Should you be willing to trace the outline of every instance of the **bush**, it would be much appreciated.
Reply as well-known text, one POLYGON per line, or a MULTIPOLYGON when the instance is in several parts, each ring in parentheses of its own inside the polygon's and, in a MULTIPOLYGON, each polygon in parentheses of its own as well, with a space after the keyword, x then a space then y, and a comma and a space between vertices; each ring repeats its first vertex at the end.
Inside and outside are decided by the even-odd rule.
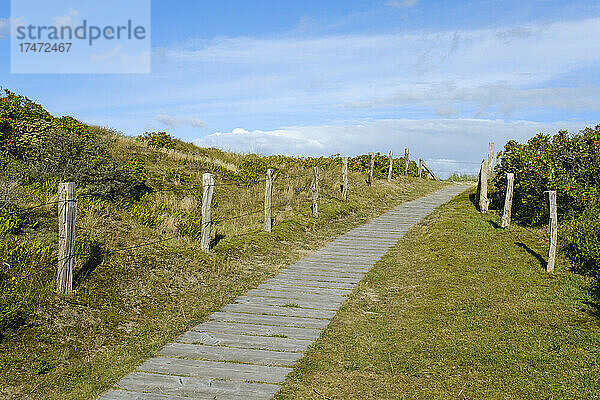
POLYGON ((597 207, 587 210, 577 217, 572 217, 566 220, 561 226, 561 231, 563 231, 563 240, 566 244, 564 248, 568 255, 574 262, 579 272, 595 276, 597 279, 600 278, 600 207, 597 207))
MULTIPOLYGON (((380 153, 376 153, 374 159, 374 168, 373 172, 374 178, 382 179, 388 177, 389 164, 389 160, 388 156, 382 155, 380 153)), ((362 155, 349 159, 349 169, 363 173, 368 174, 370 166, 370 155, 362 155)), ((404 175, 405 165, 405 157, 393 159, 392 170, 392 177, 396 178, 404 175)), ((408 176, 418 176, 418 167, 414 161, 409 161, 408 176)))
POLYGON ((174 149, 176 145, 176 140, 171 136, 165 132, 146 132, 142 135, 138 136, 138 140, 146 143, 150 147, 157 148, 174 149))
POLYGON ((83 194, 94 192, 101 196, 110 198, 127 197, 138 198, 150 189, 144 184, 145 176, 134 173, 125 164, 110 157, 108 151, 110 139, 100 137, 88 126, 71 117, 55 118, 39 105, 26 98, 5 90, 5 95, 0 97, 0 164, 3 168, 3 178, 18 181, 30 185, 38 182, 51 181, 71 181, 77 183, 83 194))
POLYGON ((574 215, 584 210, 596 201, 600 187, 600 125, 594 129, 588 128, 576 135, 570 135, 564 130, 552 137, 541 133, 530 139, 525 145, 509 140, 501 156, 501 160, 496 169, 497 174, 492 182, 498 190, 491 195, 493 206, 501 209, 506 188, 505 173, 515 173, 515 179, 512 218, 530 225, 541 225, 547 221, 549 211, 544 191, 556 190, 562 216, 567 214, 574 215))
POLYGON ((552 137, 541 133, 532 138, 525 145, 510 140, 506 145, 499 164, 496 169, 497 174, 493 179, 493 183, 497 190, 491 194, 493 205, 499 208, 503 205, 506 186, 505 173, 515 173, 515 178, 512 213, 514 219, 529 225, 541 225, 547 222, 549 214, 547 196, 544 192, 548 190, 556 190, 559 212, 561 239, 565 253, 573 261, 576 271, 594 276, 600 287, 600 205, 598 198, 600 187, 600 124, 593 129, 587 128, 578 134, 571 135, 562 130, 552 137))

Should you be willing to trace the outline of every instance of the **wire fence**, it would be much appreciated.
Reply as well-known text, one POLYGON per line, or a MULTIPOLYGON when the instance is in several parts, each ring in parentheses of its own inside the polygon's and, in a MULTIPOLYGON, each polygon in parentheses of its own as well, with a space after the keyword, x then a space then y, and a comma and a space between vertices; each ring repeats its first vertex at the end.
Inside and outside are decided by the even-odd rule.
MULTIPOLYGON (((56 258, 48 262, 26 275, 25 279, 31 277, 59 264, 77 257, 98 257, 137 249, 155 245, 177 239, 185 235, 179 232, 171 236, 134 245, 126 246, 108 250, 80 252, 74 253, 66 257, 56 258)), ((224 187, 238 187, 246 189, 252 188, 260 184, 264 184, 270 178, 254 179, 250 182, 220 182, 207 185, 203 184, 174 187, 152 188, 146 193, 184 192, 203 191, 209 187, 215 188, 224 187)), ((81 199, 108 198, 107 193, 82 193, 77 195, 75 199, 50 201, 27 207, 2 213, 5 217, 17 214, 24 214, 45 207, 74 202, 81 199)), ((265 208, 261 207, 244 213, 227 217, 213 218, 203 223, 202 227, 209 225, 220 225, 230 222, 236 221, 265 212, 265 208)), ((295 179, 313 179, 315 177, 306 173, 291 175, 276 173, 270 179, 274 182, 283 182, 295 179)), ((270 209, 282 209, 312 202, 307 197, 295 202, 291 200, 272 205, 270 209)), ((327 202, 344 202, 344 199, 325 193, 319 193, 319 198, 322 203, 324 198, 327 202)), ((237 237, 255 232, 257 230, 249 230, 231 237, 237 237)), ((202 214, 199 214, 196 218, 201 218, 202 214)), ((326 174, 332 172, 327 170, 326 174)))
MULTIPOLYGON (((74 253, 66 257, 59 258, 55 258, 38 268, 24 276, 24 279, 30 278, 43 272, 65 261, 81 257, 98 257, 155 245, 177 239, 184 236, 178 232, 177 234, 164 238, 134 245, 121 247, 108 250, 80 252, 74 253)), ((258 179, 248 183, 231 182, 215 183, 208 185, 194 185, 181 187, 151 189, 147 193, 177 192, 181 192, 203 190, 208 187, 232 187, 251 188, 261 183, 265 183, 268 179, 258 179)), ((69 202, 73 202, 77 203, 77 199, 90 198, 106 198, 105 193, 86 193, 77 195, 76 199, 50 201, 33 206, 3 213, 4 217, 16 214, 25 214, 31 211, 45 207, 62 204, 69 202)), ((213 218, 205 224, 216 225, 239 220, 254 215, 265 212, 265 207, 259 208, 249 212, 229 217, 219 218, 213 218)), ((293 179, 306 178, 313 178, 308 174, 289 175, 277 174, 272 177, 272 181, 288 181, 293 179)), ((288 201, 272 205, 270 209, 281 209, 296 206, 308 202, 308 199, 302 199, 296 202, 288 201)), ((253 232, 245 232, 234 236, 246 235, 253 232)), ((201 219, 202 214, 196 216, 201 219)))

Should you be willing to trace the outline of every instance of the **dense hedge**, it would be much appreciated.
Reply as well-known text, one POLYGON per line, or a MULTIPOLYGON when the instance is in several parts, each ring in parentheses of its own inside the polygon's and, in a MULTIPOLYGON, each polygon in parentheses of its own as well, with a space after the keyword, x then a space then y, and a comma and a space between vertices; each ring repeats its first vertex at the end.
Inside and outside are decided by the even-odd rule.
POLYGON ((594 128, 588 128, 575 135, 562 130, 552 137, 541 133, 532 138, 525 145, 510 140, 505 147, 493 181, 496 191, 492 193, 492 202, 498 208, 502 207, 506 185, 505 173, 515 173, 515 181, 512 213, 514 219, 528 225, 541 225, 547 222, 549 214, 547 196, 543 191, 556 190, 559 210, 560 227, 562 242, 566 251, 578 270, 600 277, 600 204, 598 195, 600 191, 600 124, 594 128))

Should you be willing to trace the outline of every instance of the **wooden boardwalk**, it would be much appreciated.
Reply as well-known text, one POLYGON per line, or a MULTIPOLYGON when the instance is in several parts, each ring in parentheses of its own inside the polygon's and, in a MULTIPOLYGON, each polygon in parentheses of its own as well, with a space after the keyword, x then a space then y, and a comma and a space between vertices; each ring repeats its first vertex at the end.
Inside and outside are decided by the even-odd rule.
POLYGON ((375 263, 413 226, 439 206, 466 189, 468 185, 458 184, 443 189, 431 195, 401 205, 373 220, 344 234, 313 254, 282 270, 279 274, 251 290, 208 318, 207 322, 200 324, 160 350, 159 356, 148 360, 120 381, 115 388, 102 396, 99 400, 175 400, 210 399, 237 400, 272 399, 287 375, 309 345, 316 340, 356 285, 375 263))

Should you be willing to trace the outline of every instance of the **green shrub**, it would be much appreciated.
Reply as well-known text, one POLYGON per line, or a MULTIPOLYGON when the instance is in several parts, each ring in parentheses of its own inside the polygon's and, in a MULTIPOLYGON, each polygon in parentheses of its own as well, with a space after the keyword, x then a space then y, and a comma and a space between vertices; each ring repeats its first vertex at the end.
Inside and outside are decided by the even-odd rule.
POLYGON ((146 143, 150 147, 157 148, 174 149, 176 145, 176 140, 171 136, 165 132, 146 132, 142 135, 138 136, 138 140, 146 143))
MULTIPOLYGON (((374 178, 379 179, 387 178, 389 167, 389 160, 388 156, 382 155, 379 153, 374 154, 374 163, 373 174, 374 178)), ((370 155, 362 155, 349 159, 349 169, 355 171, 362 172, 360 173, 368 174, 370 167, 370 155)), ((392 168, 392 177, 395 178, 404 175, 405 167, 405 159, 403 157, 393 159, 392 168)), ((418 176, 418 167, 414 161, 409 161, 408 176, 418 176)))
POLYGON ((150 189, 144 183, 144 177, 139 174, 131 174, 128 166, 110 157, 108 150, 111 142, 108 136, 100 137, 88 126, 71 117, 55 118, 39 105, 26 98, 5 90, 5 95, 0 97, 0 162, 2 166, 3 178, 19 181, 28 185, 46 181, 59 182, 72 181, 77 183, 82 194, 93 193, 109 198, 129 197, 138 198, 150 189))
POLYGON ((498 208, 502 207, 506 185, 505 173, 515 173, 515 181, 512 213, 514 219, 531 225, 541 225, 547 221, 549 213, 545 191, 556 190, 562 217, 567 214, 574 215, 584 210, 598 198, 600 187, 600 125, 594 129, 588 128, 578 134, 570 135, 564 130, 552 137, 541 133, 530 139, 525 145, 510 140, 502 153, 500 162, 496 169, 497 174, 492 183, 498 189, 491 196, 493 206, 498 208))
POLYGON ((583 212, 580 216, 568 218, 561 226, 562 238, 565 244, 564 248, 570 258, 573 260, 578 272, 595 276, 596 278, 600 278, 600 205, 583 212))
POLYGON ((175 168, 170 168, 172 169, 168 169, 166 174, 166 178, 173 182, 183 184, 187 184, 191 182, 191 178, 190 175, 175 168))

